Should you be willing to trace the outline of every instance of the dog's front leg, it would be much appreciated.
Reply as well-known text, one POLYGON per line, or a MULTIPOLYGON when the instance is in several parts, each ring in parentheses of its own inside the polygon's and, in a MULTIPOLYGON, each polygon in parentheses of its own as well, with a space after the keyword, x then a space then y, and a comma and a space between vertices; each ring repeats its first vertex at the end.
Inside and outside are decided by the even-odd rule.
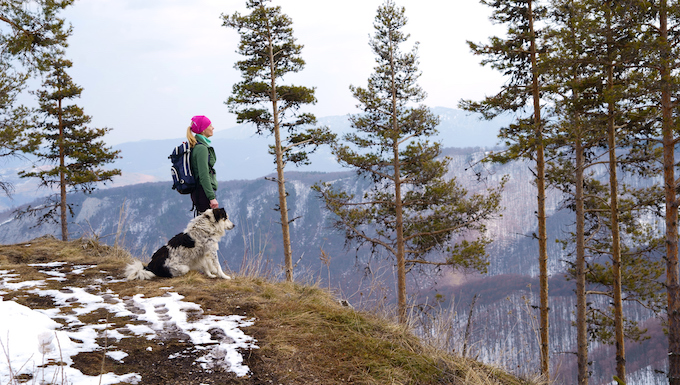
POLYGON ((231 279, 231 277, 227 275, 223 272, 219 263, 216 258, 215 262, 216 266, 216 270, 219 277, 223 279, 231 279))
POLYGON ((215 275, 214 268, 212 265, 212 257, 210 254, 206 254, 202 260, 202 269, 205 275, 210 278, 216 278, 217 276, 215 275))
POLYGON ((218 277, 224 279, 231 279, 231 277, 227 275, 222 271, 217 254, 218 253, 215 253, 210 256, 207 259, 209 262, 211 269, 212 272, 218 277))

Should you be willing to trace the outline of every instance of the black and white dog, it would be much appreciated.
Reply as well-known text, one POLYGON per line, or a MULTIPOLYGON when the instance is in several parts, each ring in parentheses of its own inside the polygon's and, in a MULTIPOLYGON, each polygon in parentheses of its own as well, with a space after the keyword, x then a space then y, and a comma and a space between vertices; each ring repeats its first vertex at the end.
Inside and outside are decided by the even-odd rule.
POLYGON ((233 229, 234 225, 229 219, 227 214, 223 208, 208 209, 208 210, 191 220, 184 231, 174 236, 163 246, 153 254, 151 261, 146 267, 138 260, 126 266, 125 273, 128 280, 137 279, 141 280, 150 279, 156 276, 163 277, 175 277, 183 275, 192 270, 199 271, 211 278, 231 279, 221 269, 217 254, 219 241, 224 235, 226 231, 233 229))

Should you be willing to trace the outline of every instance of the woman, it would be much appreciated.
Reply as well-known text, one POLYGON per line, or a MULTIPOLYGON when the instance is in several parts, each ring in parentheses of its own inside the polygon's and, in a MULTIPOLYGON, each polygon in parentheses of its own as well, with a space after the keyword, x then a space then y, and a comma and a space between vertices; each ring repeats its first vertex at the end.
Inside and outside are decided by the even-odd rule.
POLYGON ((204 116, 194 116, 191 120, 191 124, 187 130, 187 139, 192 149, 190 157, 191 169, 198 182, 198 187, 190 194, 196 211, 196 215, 200 214, 210 208, 219 208, 216 198, 217 182, 215 170, 213 168, 216 161, 216 156, 209 137, 213 136, 214 130, 209 119, 204 116))

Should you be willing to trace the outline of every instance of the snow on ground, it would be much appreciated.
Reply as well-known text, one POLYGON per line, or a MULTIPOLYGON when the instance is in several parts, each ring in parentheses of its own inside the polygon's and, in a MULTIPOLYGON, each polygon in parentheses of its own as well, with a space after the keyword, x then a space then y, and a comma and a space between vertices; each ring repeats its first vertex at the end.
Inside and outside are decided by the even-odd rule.
MULTIPOLYGON (((183 296, 168 290, 163 296, 146 298, 141 294, 123 300, 111 291, 95 294, 80 287, 64 287, 59 290, 44 290, 45 281, 31 281, 19 282, 18 275, 9 270, 0 270, 0 384, 7 384, 19 374, 28 374, 37 380, 67 379, 67 383, 75 385, 110 384, 122 382, 141 383, 142 379, 138 373, 119 375, 109 373, 94 377, 85 375, 73 367, 72 357, 79 353, 107 349, 106 357, 118 361, 124 361, 127 353, 98 345, 97 338, 105 334, 109 340, 119 340, 131 334, 152 339, 169 330, 184 335, 206 353, 195 362, 204 368, 219 366, 240 376, 246 376, 249 372, 238 349, 252 349, 257 347, 253 338, 243 333, 240 327, 251 326, 253 322, 237 315, 225 316, 205 316, 188 322, 187 311, 202 313, 201 307, 194 303, 182 301, 183 296), (44 297, 49 297, 55 304, 54 308, 34 310, 13 301, 3 301, 2 296, 6 291, 19 289, 44 297), (119 329, 112 329, 112 325, 104 320, 95 325, 85 325, 77 317, 82 314, 88 314, 102 308, 118 317, 128 317, 147 322, 142 325, 129 324, 119 329), (219 342, 212 340, 209 331, 221 330, 223 334, 219 342), (69 306, 72 314, 65 314, 59 311, 62 306, 69 306), (44 367, 44 363, 64 361, 65 366, 51 365, 44 367)), ((66 274, 57 270, 65 263, 54 263, 31 265, 43 268, 48 280, 64 280, 66 274)), ((70 274, 81 274, 84 270, 97 267, 93 265, 74 266, 70 274)), ((112 282, 113 277, 107 277, 108 282, 112 282)))

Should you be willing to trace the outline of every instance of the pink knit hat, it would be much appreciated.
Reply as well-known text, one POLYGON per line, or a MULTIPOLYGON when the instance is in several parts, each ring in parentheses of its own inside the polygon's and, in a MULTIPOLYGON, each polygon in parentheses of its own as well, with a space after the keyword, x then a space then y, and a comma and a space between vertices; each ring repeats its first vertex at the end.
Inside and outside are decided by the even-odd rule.
POLYGON ((202 116, 196 116, 192 117, 191 122, 191 131, 197 134, 199 134, 203 132, 209 125, 210 127, 211 121, 205 116, 200 115, 202 116))

